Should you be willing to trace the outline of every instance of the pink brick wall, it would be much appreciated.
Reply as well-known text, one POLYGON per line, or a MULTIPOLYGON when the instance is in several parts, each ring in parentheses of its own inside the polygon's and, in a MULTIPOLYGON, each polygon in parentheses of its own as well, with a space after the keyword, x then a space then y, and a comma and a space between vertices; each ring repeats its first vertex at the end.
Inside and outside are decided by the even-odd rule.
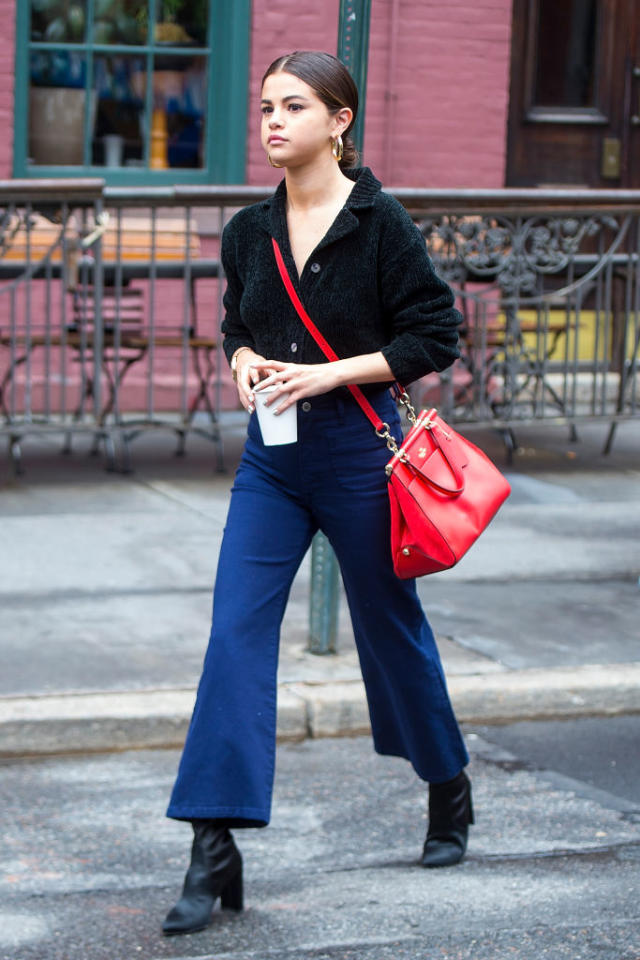
MULTIPOLYGON (((504 184, 512 0, 374 0, 372 5, 364 160, 388 186, 455 187, 498 187, 504 184)), ((277 183, 281 175, 268 167, 259 140, 259 83, 265 68, 276 56, 297 48, 336 51, 339 0, 252 0, 249 110, 247 136, 247 182, 254 184, 277 183)), ((13 122, 15 0, 0 0, 0 130, 0 179, 12 176, 13 122)))
POLYGON ((372 5, 369 78, 365 138, 365 157, 387 185, 431 187, 501 187, 504 183, 511 27, 511 0, 382 0, 376 0, 372 5))
MULTIPOLYGON (((386 185, 432 187, 501 187, 504 182, 512 0, 374 0, 372 7, 364 153, 364 160, 386 185)), ((266 66, 279 54, 298 48, 336 50, 339 3, 335 0, 323 5, 311 0, 255 0, 253 5, 247 181, 254 184, 277 183, 281 175, 268 169, 259 141, 259 80, 266 66)))
POLYGON ((282 173, 269 167, 259 138, 260 116, 260 81, 268 65, 279 56, 297 49, 317 49, 336 52, 339 8, 339 0, 326 0, 322 3, 315 0, 253 0, 252 10, 246 179, 249 184, 277 184, 282 177, 282 173))
POLYGON ((9 179, 12 175, 13 153, 13 130, 14 110, 13 106, 14 86, 15 26, 15 0, 0 0, 0 129, 2 133, 0 137, 0 179, 9 179))

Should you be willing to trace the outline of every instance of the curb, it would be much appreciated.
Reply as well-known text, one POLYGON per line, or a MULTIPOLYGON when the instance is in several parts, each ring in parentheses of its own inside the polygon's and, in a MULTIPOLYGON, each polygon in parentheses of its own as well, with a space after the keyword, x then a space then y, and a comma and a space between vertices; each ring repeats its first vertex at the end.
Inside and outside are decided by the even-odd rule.
MULTIPOLYGON (((0 757, 11 758, 149 748, 179 748, 183 745, 195 698, 193 687, 104 693, 82 693, 0 698, 0 757)), ((640 712, 640 663, 504 671, 494 674, 452 675, 447 682, 459 722, 495 724, 528 720, 593 716, 609 716, 640 712)), ((309 737, 355 736, 371 732, 363 682, 359 680, 328 683, 288 683, 279 685, 277 735, 279 742, 303 740, 309 737)))

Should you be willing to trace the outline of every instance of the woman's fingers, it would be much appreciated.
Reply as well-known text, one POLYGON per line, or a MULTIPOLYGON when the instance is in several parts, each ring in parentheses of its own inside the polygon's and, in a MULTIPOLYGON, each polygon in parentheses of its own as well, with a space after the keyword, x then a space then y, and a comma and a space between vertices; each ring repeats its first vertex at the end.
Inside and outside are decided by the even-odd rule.
MULTIPOLYGON (((275 412, 281 413, 297 401, 305 397, 325 393, 339 384, 332 364, 295 364, 269 359, 251 363, 252 368, 259 374, 264 374, 258 384, 254 379, 256 395, 271 387, 275 388, 268 393, 264 400, 265 405, 275 407, 275 412)), ((255 402, 252 394, 249 401, 255 402)))
POLYGON ((242 404, 249 412, 253 412, 251 408, 253 402, 251 376, 249 371, 243 370, 238 378, 238 384, 237 382, 239 396, 242 404))
POLYGON ((260 378, 260 374, 255 368, 254 364, 262 364, 265 359, 256 355, 251 362, 248 361, 238 366, 237 387, 240 400, 242 405, 251 414, 254 410, 253 386, 260 378))
POLYGON ((282 361, 272 360, 270 359, 266 360, 254 361, 250 365, 258 370, 270 368, 273 370, 283 370, 294 365, 282 361))
POLYGON ((266 368, 261 368, 264 374, 261 378, 258 373, 257 379, 259 382, 254 381, 255 386, 254 388, 256 393, 261 393, 265 388, 276 387, 280 387, 286 390, 286 380, 282 372, 266 368))

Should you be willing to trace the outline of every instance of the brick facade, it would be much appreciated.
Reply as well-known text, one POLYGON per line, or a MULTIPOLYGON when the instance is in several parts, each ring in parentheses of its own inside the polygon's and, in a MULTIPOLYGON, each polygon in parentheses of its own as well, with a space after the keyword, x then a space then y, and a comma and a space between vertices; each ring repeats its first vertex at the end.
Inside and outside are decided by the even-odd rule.
POLYGON ((365 130, 365 158, 386 185, 451 188, 470 187, 500 187, 504 185, 511 25, 511 0, 394 0, 372 0, 369 75, 365 130))
POLYGON ((0 129, 3 133, 0 137, 0 179, 7 179, 12 177, 13 152, 14 98, 15 31, 15 6, 16 0, 0 0, 0 24, 1 28, 0 51, 0 129))
MULTIPOLYGON (((372 5, 364 158, 386 185, 433 187, 501 187, 504 182, 511 18, 511 0, 373 0, 372 5)), ((253 0, 252 15, 246 181, 252 184, 276 183, 281 176, 267 166, 259 140, 259 83, 265 68, 278 55, 296 49, 336 50, 339 0, 253 0)), ((0 140, 0 180, 12 176, 15 0, 0 0, 2 36, 0 43, 0 120, 4 134, 0 140)))
POLYGON ((283 174, 269 168, 259 138, 260 114, 259 108, 260 94, 260 82, 265 70, 276 57, 296 49, 321 49, 336 52, 339 5, 339 0, 327 0, 323 3, 304 0, 253 0, 252 15, 246 174, 247 182, 251 184, 277 183, 283 174))
MULTIPOLYGON (((369 70, 366 104, 364 158, 384 183, 391 186, 447 187, 499 187, 504 184, 511 22, 511 0, 416 0, 372 0, 369 70)), ((320 5, 307 0, 254 0, 253 10, 247 172, 247 181, 254 184, 275 183, 281 176, 268 168, 258 137, 259 80, 266 66, 279 54, 298 48, 336 50, 339 0, 320 5)))

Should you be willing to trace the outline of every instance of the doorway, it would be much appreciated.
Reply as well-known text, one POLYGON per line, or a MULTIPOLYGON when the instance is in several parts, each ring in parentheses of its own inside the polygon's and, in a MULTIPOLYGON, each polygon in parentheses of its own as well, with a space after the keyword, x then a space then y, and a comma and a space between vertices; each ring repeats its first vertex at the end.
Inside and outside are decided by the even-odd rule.
POLYGON ((506 184, 510 186, 608 188, 640 188, 640 2, 636 0, 514 0, 506 184))

